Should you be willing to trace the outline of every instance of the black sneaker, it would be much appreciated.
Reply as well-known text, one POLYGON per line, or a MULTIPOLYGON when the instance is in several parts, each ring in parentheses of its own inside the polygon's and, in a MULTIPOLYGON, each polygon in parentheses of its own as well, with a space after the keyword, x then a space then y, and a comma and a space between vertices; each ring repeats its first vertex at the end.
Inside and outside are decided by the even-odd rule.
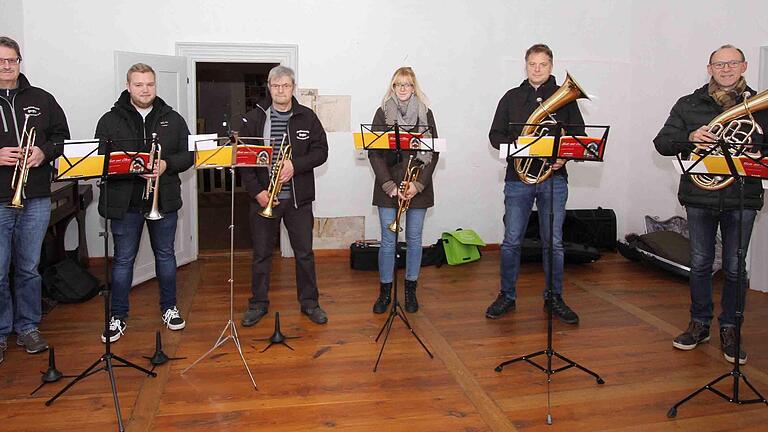
POLYGON ((181 317, 179 312, 176 306, 172 306, 174 307, 168 309, 163 313, 162 320, 166 325, 168 329, 175 331, 183 329, 185 326, 185 321, 181 317))
POLYGON ((691 321, 686 331, 676 337, 673 341, 673 346, 678 349, 683 350, 692 350, 699 344, 706 342, 710 339, 710 335, 709 326, 699 322, 691 321))
POLYGON ((561 321, 567 324, 578 324, 579 320, 578 316, 564 301, 561 295, 554 295, 553 300, 545 299, 544 304, 544 311, 547 312, 551 304, 553 316, 557 317, 561 321))
POLYGON ((328 320, 327 315, 323 309, 319 305, 313 308, 302 308, 301 311, 303 314, 307 315, 312 322, 316 324, 325 324, 328 320))
POLYGON ((111 319, 109 326, 109 330, 105 333, 102 334, 101 339, 103 343, 106 343, 108 337, 111 344, 120 339, 120 337, 124 334, 127 324, 123 318, 113 317, 111 319))
POLYGON ((33 329, 17 337, 17 345, 24 347, 27 353, 33 354, 42 352, 46 351, 49 347, 47 341, 42 337, 37 329, 33 329))
POLYGON ((241 320, 241 324, 245 327, 249 327, 254 325, 258 323, 268 312, 268 308, 264 306, 256 306, 248 309, 244 314, 241 320))
MULTIPOLYGON (((730 363, 734 363, 736 347, 736 340, 735 327, 722 327, 720 331, 721 349, 726 360, 730 363)), ((739 364, 742 365, 746 364, 747 360, 747 353, 742 349, 740 349, 739 356, 739 364)))
POLYGON ((516 307, 516 303, 514 299, 508 299, 505 294, 499 293, 497 297, 491 305, 487 309, 485 315, 488 318, 492 319, 496 319, 500 318, 508 312, 510 311, 514 311, 516 307))

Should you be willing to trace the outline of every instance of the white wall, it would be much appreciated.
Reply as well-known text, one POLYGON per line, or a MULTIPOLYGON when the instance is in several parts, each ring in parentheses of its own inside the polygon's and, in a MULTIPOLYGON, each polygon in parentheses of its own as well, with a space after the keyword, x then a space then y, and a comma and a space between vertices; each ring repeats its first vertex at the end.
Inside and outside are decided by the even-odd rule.
MULTIPOLYGON (((23 7, 22 0, 0 0, 0 36, 7 36, 17 41, 22 48, 22 54, 24 54, 23 50, 24 44, 24 30, 23 7)), ((22 61, 22 73, 26 65, 22 61)))
MULTIPOLYGON (((25 66, 32 82, 53 92, 66 111, 74 137, 91 137, 98 117, 114 103, 114 50, 174 55, 176 42, 229 42, 298 44, 300 87, 318 88, 322 94, 352 94, 352 125, 370 122, 395 67, 412 65, 432 103, 440 135, 448 139, 451 150, 443 156, 435 175, 437 206, 428 213, 424 241, 433 242, 442 231, 462 227, 475 229, 486 242, 501 242, 503 165, 488 145, 487 133, 499 97, 524 79, 523 53, 532 43, 545 42, 555 50, 555 74, 561 82, 566 68, 596 100, 581 104, 587 122, 612 125, 605 164, 571 164, 569 208, 609 207, 617 210, 620 234, 642 229, 642 216, 682 214, 676 199, 677 177, 670 161, 657 155, 651 142, 676 99, 706 82, 705 66, 710 50, 726 42, 742 46, 753 66, 747 73, 747 80, 757 85, 758 48, 768 43, 766 28, 767 3, 759 0, 702 3, 694 1, 635 1, 621 2, 590 0, 577 2, 497 0, 489 1, 310 1, 287 0, 280 2, 178 0, 117 2, 74 0, 63 2, 27 1, 23 6, 25 66)), ((330 133, 330 161, 317 171, 316 216, 365 215, 367 237, 378 237, 378 222, 371 201, 372 174, 366 160, 355 160, 349 133, 330 133)), ((102 249, 95 230, 90 230, 89 247, 94 256, 102 249)), ((94 205, 88 216, 89 227, 99 224, 94 205)), ((6 29, 4 12, 0 24, 6 29)))

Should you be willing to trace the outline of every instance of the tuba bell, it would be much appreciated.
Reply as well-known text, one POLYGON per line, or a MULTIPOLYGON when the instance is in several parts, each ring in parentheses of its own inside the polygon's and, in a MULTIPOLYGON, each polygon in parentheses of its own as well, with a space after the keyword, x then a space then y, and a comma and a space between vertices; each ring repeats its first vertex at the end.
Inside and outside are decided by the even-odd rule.
POLYGON ((284 134, 280 147, 281 151, 278 158, 273 165, 268 190, 269 200, 267 205, 263 210, 259 211, 259 215, 268 218, 274 218, 273 209, 275 201, 282 187, 282 183, 279 179, 281 172, 282 174, 283 163, 288 160, 291 160, 292 155, 292 151, 290 143, 286 143, 286 134, 284 134))
MULTIPOLYGON (((750 98, 745 98, 743 102, 732 107, 711 120, 708 125, 708 131, 716 136, 718 142, 722 141, 728 144, 735 144, 728 149, 734 158, 748 153, 745 146, 752 142, 752 136, 755 132, 762 134, 762 130, 751 114, 768 108, 768 89, 750 98)), ((692 182, 701 189, 712 191, 720 190, 731 185, 735 179, 727 176, 718 175, 695 174, 690 176, 692 182)), ((690 156, 690 160, 699 159, 702 155, 698 148, 693 150, 690 156)), ((718 146, 709 154, 714 155, 722 155, 722 151, 718 146)))
POLYGON ((29 115, 27 114, 25 118, 22 135, 19 145, 22 154, 16 162, 11 183, 11 188, 14 192, 11 202, 7 204, 7 208, 23 209, 24 190, 26 185, 29 173, 29 158, 31 155, 36 136, 35 128, 33 127, 27 130, 29 115))
MULTIPOLYGON (((159 210, 159 176, 155 176, 147 179, 144 196, 145 201, 151 198, 151 207, 149 211, 144 214, 145 219, 150 220, 161 220, 164 216, 159 210)), ((157 133, 152 133, 152 141, 149 158, 149 167, 152 173, 154 172, 161 159, 162 153, 162 149, 157 137, 157 133)))
MULTIPOLYGON (((565 80, 559 89, 537 107, 527 120, 527 125, 523 127, 520 136, 531 137, 540 137, 549 133, 549 127, 555 123, 548 118, 551 113, 573 101, 582 98, 589 99, 588 95, 572 77, 567 73, 565 80)), ((529 184, 536 184, 545 181, 553 172, 546 159, 540 158, 536 159, 532 158, 521 159, 519 158, 514 160, 515 171, 522 182, 529 184)))

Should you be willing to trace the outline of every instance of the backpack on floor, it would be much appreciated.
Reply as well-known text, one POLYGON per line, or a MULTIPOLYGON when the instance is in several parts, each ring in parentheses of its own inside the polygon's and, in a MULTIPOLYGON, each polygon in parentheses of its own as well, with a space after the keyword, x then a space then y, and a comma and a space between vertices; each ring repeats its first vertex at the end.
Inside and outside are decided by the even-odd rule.
POLYGON ((62 303, 79 303, 89 300, 98 294, 100 285, 99 280, 82 267, 75 261, 70 258, 67 258, 59 262, 46 268, 43 273, 42 278, 45 296, 62 303))
POLYGON ((472 230, 464 230, 460 228, 454 231, 443 232, 441 239, 445 253, 446 260, 449 265, 454 265, 463 264, 479 260, 481 256, 479 247, 486 245, 476 232, 472 230))

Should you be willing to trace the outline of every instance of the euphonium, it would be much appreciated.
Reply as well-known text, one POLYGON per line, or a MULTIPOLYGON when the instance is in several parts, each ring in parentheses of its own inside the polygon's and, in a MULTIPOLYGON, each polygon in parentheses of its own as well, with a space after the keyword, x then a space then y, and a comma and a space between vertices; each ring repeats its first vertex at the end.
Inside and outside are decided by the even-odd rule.
MULTIPOLYGON (((716 140, 735 145, 730 147, 732 156, 737 157, 746 153, 746 145, 752 142, 752 136, 755 131, 762 135, 762 130, 751 114, 768 108, 768 89, 750 98, 745 98, 743 102, 732 107, 711 120, 708 125, 708 131, 716 136, 716 140), (743 119, 744 115, 749 118, 743 119)), ((722 189, 731 185, 736 180, 732 177, 717 175, 694 174, 690 177, 692 182, 697 186, 703 189, 713 191, 722 189)), ((696 159, 700 157, 697 148, 691 154, 691 159, 696 159)), ((718 147, 709 154, 714 155, 722 155, 722 151, 718 147)))
MULTIPOLYGON (((549 131, 547 126, 555 123, 547 118, 554 112, 565 105, 577 99, 584 98, 589 99, 587 94, 571 76, 567 73, 564 83, 530 115, 526 122, 532 125, 523 127, 520 136, 527 136, 538 137, 546 135, 549 131)), ((545 181, 552 173, 551 167, 546 159, 537 159, 538 163, 534 165, 534 159, 530 158, 523 159, 519 158, 514 160, 514 167, 521 181, 527 184, 535 184, 545 181)))
POLYGON ((28 132, 26 129, 29 117, 29 115, 26 115, 21 140, 19 144, 22 154, 16 162, 11 183, 11 188, 14 192, 11 202, 6 207, 20 209, 24 208, 23 202, 24 192, 29 172, 29 158, 31 155, 35 140, 36 134, 34 126, 28 132))
MULTIPOLYGON (((144 199, 148 201, 151 193, 152 197, 152 202, 150 210, 143 216, 148 220, 161 220, 164 216, 159 210, 158 199, 159 201, 159 176, 147 178, 145 190, 144 199)), ((157 133, 152 133, 152 141, 149 158, 149 167, 153 173, 154 172, 161 159, 162 153, 162 149, 157 137, 157 133)))
MULTIPOLYGON (((411 154, 406 168, 402 182, 400 183, 399 190, 403 195, 407 192, 412 182, 417 181, 421 171, 423 163, 412 155, 411 154)), ((411 199, 398 198, 398 210, 394 221, 386 227, 391 231, 394 232, 402 231, 402 226, 398 225, 403 213, 408 210, 411 199)))
POLYGON ((279 179, 285 161, 291 160, 292 152, 290 143, 285 143, 286 135, 283 135, 283 139, 280 148, 282 150, 278 158, 272 168, 268 190, 269 200, 267 206, 259 212, 259 215, 268 218, 274 218, 273 211, 274 203, 282 187, 282 183, 279 179))

